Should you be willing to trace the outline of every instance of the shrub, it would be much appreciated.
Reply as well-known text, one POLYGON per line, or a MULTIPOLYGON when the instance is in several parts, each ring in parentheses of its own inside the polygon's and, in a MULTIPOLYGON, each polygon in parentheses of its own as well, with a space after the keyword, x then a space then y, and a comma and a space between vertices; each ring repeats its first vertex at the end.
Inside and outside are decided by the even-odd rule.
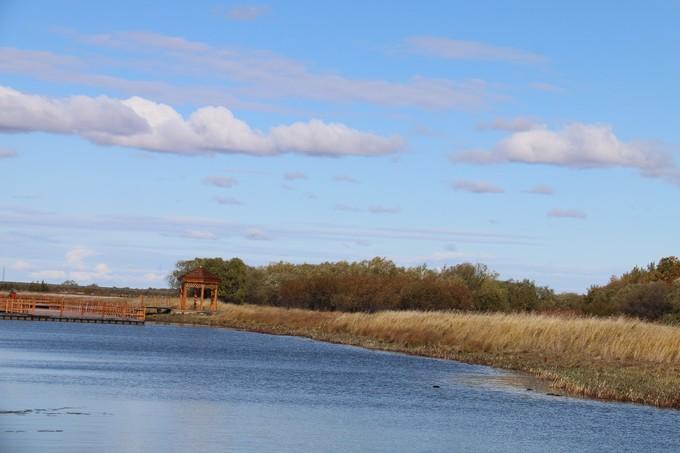
POLYGON ((659 282, 643 284, 632 284, 626 286, 617 292, 612 301, 619 311, 628 315, 635 316, 643 319, 656 320, 671 312, 672 306, 667 297, 670 288, 665 283, 659 282))

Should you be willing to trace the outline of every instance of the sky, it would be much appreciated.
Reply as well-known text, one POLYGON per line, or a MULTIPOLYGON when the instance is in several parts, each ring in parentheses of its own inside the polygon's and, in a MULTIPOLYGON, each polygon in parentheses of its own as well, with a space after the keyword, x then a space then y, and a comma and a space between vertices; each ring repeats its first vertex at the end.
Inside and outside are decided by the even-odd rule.
POLYGON ((239 257, 252 266, 281 261, 314 263, 385 256, 400 265, 438 268, 465 262, 484 263, 507 279, 530 279, 561 291, 583 291, 633 267, 680 253, 680 146, 680 59, 680 5, 674 2, 493 2, 405 1, 343 2, 145 2, 121 0, 115 2, 0 0, 0 261, 6 280, 93 283, 109 286, 162 287, 177 261, 197 257, 239 257))

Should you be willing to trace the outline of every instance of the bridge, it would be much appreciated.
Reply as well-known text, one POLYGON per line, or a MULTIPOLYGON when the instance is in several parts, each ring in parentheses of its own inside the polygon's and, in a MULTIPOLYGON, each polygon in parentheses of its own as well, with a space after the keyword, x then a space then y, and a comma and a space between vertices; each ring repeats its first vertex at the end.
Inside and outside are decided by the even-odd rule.
POLYGON ((22 296, 18 297, 0 296, 0 319, 42 321, 125 324, 144 324, 146 312, 142 298, 139 303, 127 300, 122 301, 90 298, 47 296, 22 296))

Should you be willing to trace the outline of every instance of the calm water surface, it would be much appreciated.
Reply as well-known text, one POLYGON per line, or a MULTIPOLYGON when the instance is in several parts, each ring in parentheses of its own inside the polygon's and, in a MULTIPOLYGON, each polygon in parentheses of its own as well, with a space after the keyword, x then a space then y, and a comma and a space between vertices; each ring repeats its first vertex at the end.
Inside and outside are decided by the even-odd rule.
POLYGON ((602 403, 530 392, 523 387, 501 384, 506 373, 490 368, 321 343, 292 337, 281 337, 217 329, 149 325, 145 327, 0 321, 0 452, 473 452, 680 451, 680 411, 662 410, 636 405, 602 403))

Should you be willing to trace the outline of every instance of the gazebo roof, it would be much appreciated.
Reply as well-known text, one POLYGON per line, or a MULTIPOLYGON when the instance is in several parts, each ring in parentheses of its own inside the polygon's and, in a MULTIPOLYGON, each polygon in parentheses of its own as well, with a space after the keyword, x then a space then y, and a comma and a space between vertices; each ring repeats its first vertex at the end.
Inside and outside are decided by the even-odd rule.
POLYGON ((220 279, 216 276, 206 271, 203 267, 199 267, 181 276, 180 279, 183 283, 185 282, 198 283, 220 283, 220 279))

